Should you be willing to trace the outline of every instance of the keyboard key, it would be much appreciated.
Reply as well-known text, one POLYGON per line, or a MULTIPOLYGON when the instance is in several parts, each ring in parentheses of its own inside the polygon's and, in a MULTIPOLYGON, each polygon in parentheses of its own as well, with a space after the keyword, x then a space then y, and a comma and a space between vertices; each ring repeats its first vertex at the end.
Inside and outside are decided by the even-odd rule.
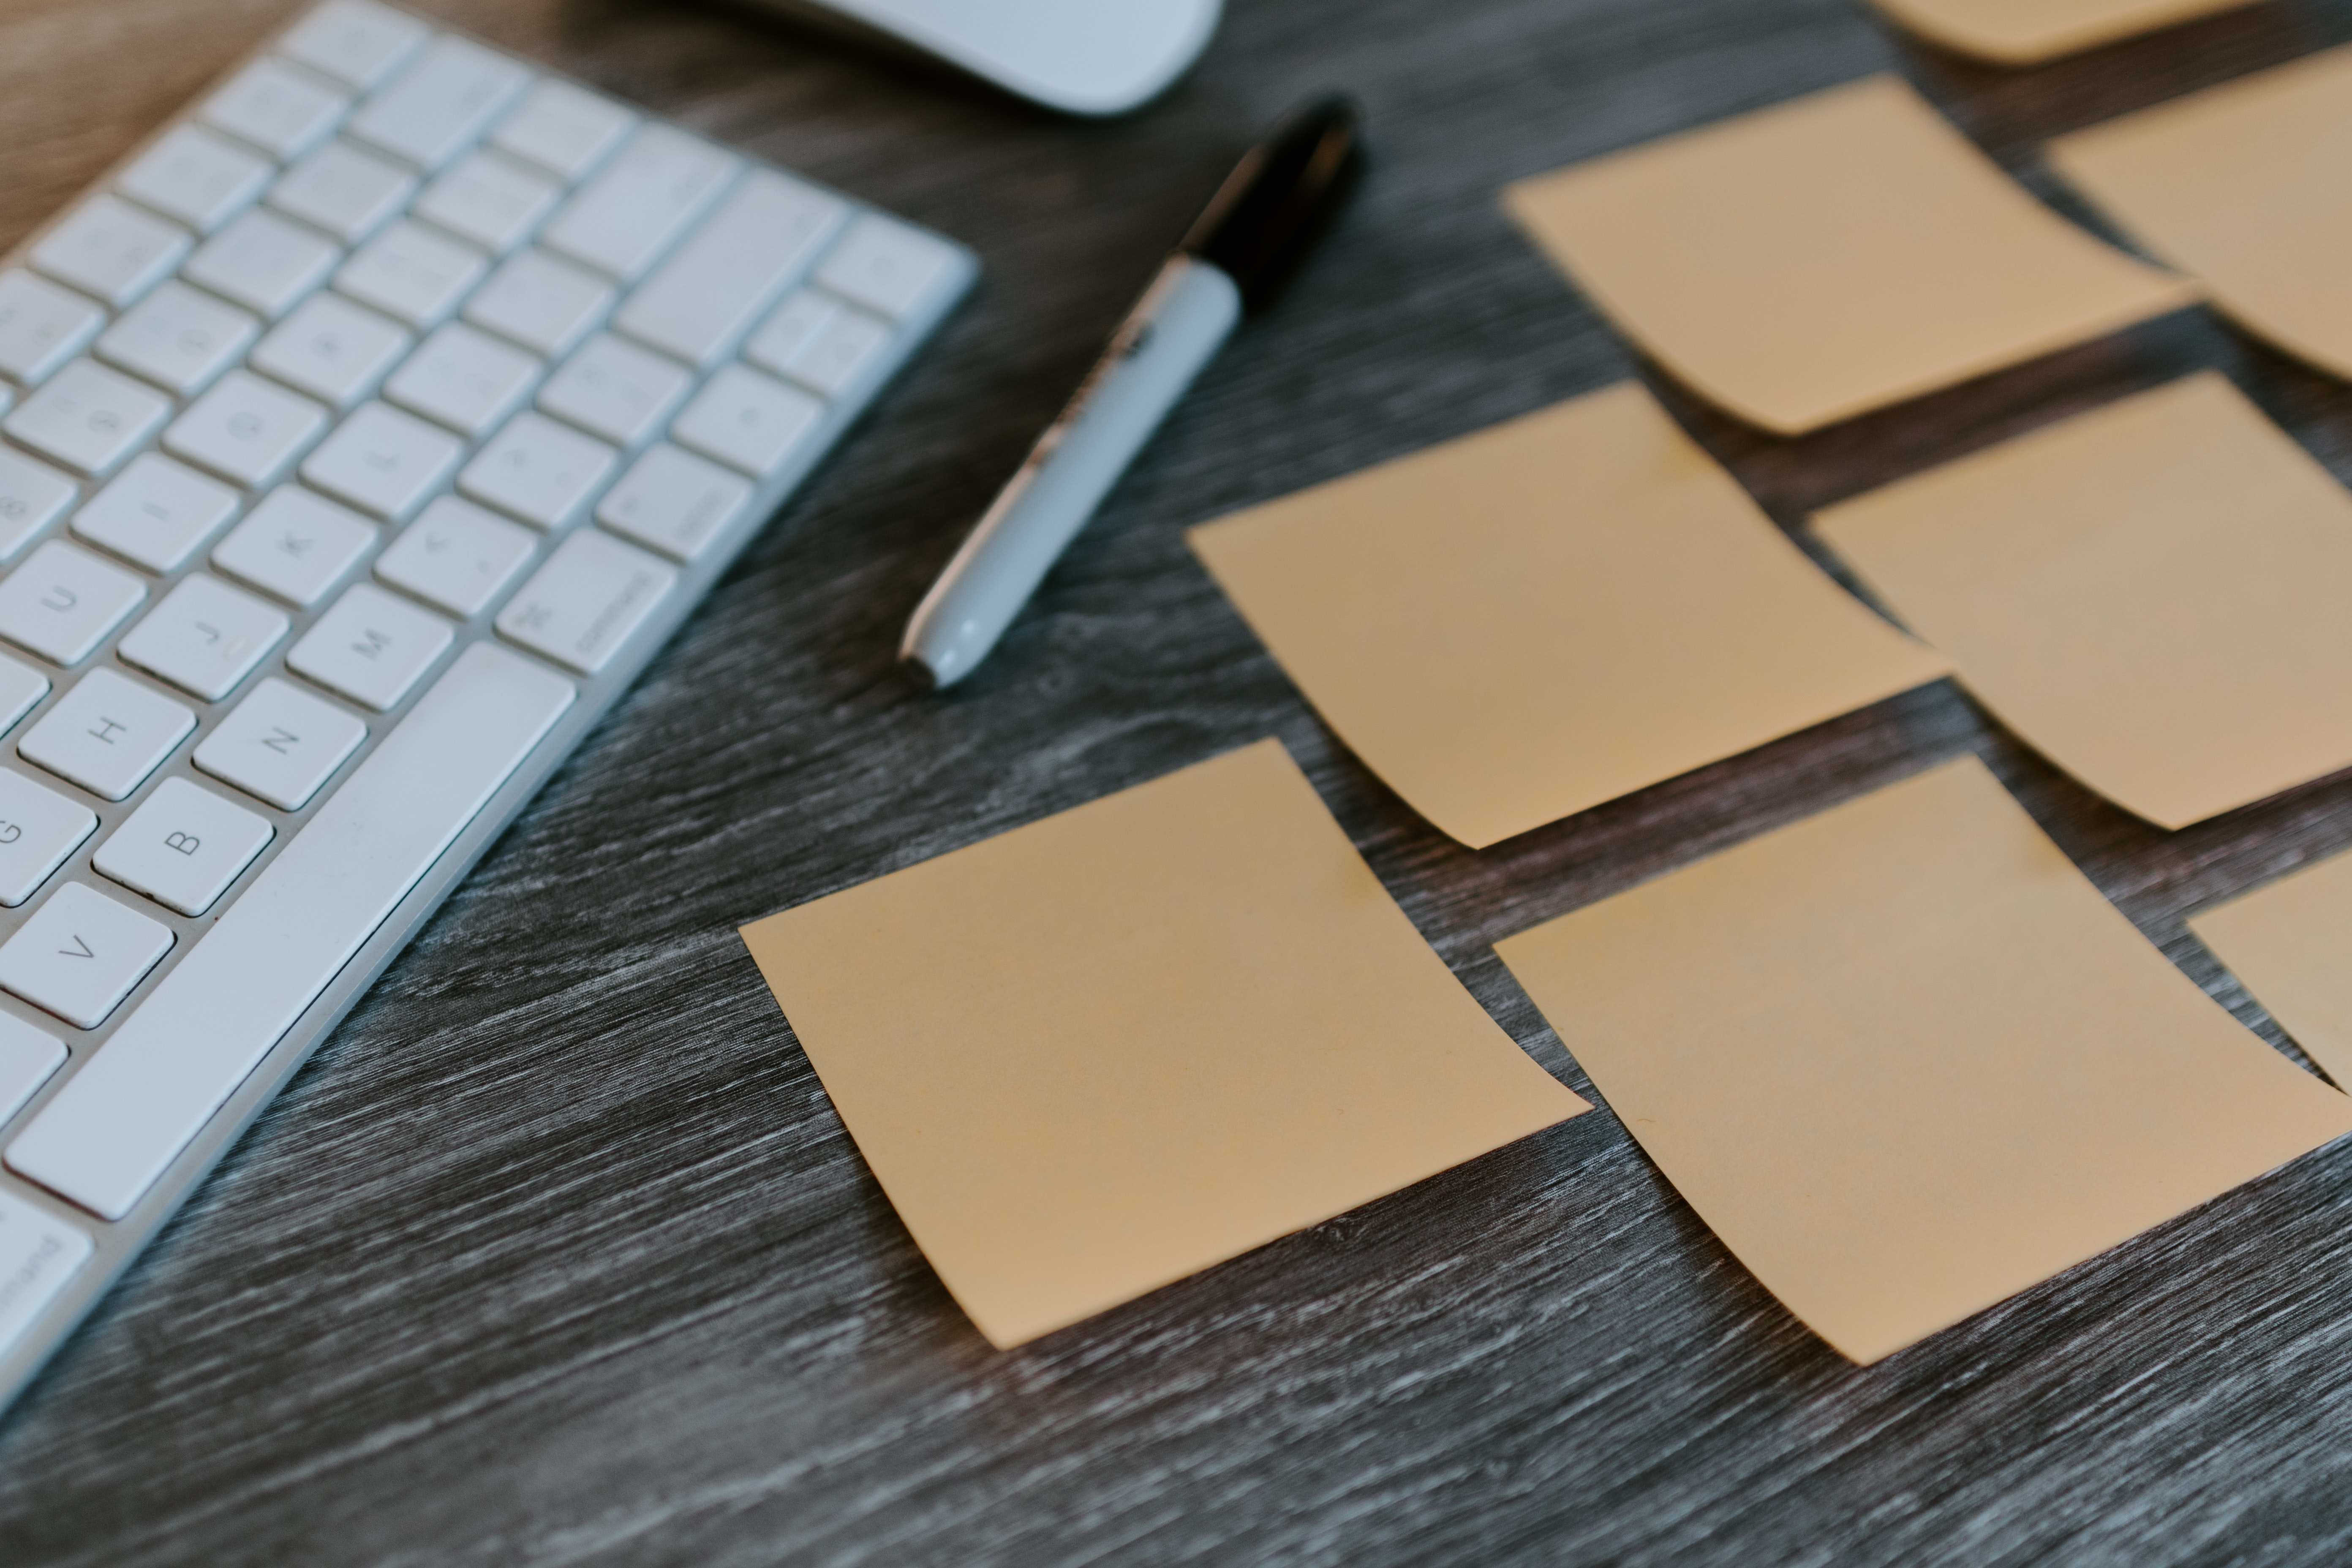
POLYGON ((331 233, 347 245, 357 243, 403 209, 416 188, 416 178, 404 166, 339 139, 318 150, 281 177, 268 196, 270 205, 331 233))
MULTIPOLYGON (((60 1040, 7 1013, 0 1013, 0 1122, 15 1113, 68 1057, 60 1040)), ((10 1217, 5 1205, 18 1202, 11 1196, 0 1203, 0 1277, 14 1284, 21 1276, 23 1258, 8 1251, 7 1228, 10 1217)), ((5 1345, 9 1332, 6 1306, 0 1306, 0 1345, 5 1345)), ((13 1298, 14 1289, 0 1292, 0 1296, 13 1298)))
POLYGON ((381 403, 370 403, 352 415, 305 462, 300 472, 307 482, 379 518, 395 521, 404 518, 439 486, 462 456, 464 442, 415 416, 381 403))
POLYGON ((268 820, 189 781, 168 777, 98 849, 91 864, 97 872, 187 917, 201 915, 212 906, 276 835, 268 820))
POLYGON ((461 322, 438 328, 410 357, 384 386, 386 399, 474 438, 484 435, 517 406, 538 379, 542 368, 538 358, 461 322))
POLYGON ((8 449, 0 447, 0 562, 13 558, 32 538, 64 512, 78 496, 78 489, 66 475, 8 449))
POLYGON ((840 199, 799 181, 757 170, 737 184, 726 200, 630 298, 614 319, 616 329, 695 365, 713 365, 750 326, 782 287, 799 274, 817 249, 846 218, 847 207, 840 199))
POLYGON ((374 86, 407 58, 429 37, 428 27, 415 19, 370 0, 331 0, 300 20, 278 43, 280 52, 362 89, 374 86))
POLYGON ((169 928, 80 883, 68 881, 59 888, 0 950, 0 986, 85 1030, 98 1026, 172 948, 175 937, 169 928))
POLYGON ((135 200, 202 233, 209 233, 256 199, 276 174, 274 163, 213 132, 193 124, 180 124, 164 134, 120 176, 119 188, 135 200))
POLYGON ((206 121, 284 161, 292 161, 316 144, 339 121, 350 102, 345 95, 277 59, 264 58, 249 64, 206 101, 200 112, 206 121))
POLYGON ((11 769, 0 768, 0 907, 16 908, 26 902, 97 827, 99 818, 89 808, 31 780, 11 769))
POLYGON ((355 253, 336 276, 336 289, 417 328, 428 325, 448 313, 482 276, 488 263, 479 252, 404 220, 395 224, 355 253))
POLYGON ((740 365, 729 365, 716 374, 672 425, 672 439, 760 479, 777 471, 814 428, 824 411, 824 404, 814 396, 740 365))
POLYGON ((31 667, 5 655, 0 655, 0 734, 11 729, 46 696, 51 688, 47 678, 31 667))
POLYGON ((793 380, 828 397, 837 397, 856 384, 877 363, 894 329, 876 317, 855 310, 842 311, 786 362, 782 368, 793 380))
POLYGON ((458 488, 469 496, 543 530, 558 529, 574 520, 596 493, 616 462, 617 455, 610 447, 536 413, 529 411, 513 418, 459 473, 458 488))
POLYGON ((285 811, 300 810, 366 737, 366 725, 341 709, 275 677, 264 679, 197 747, 193 758, 195 767, 285 811))
POLYGON ((445 619, 364 582, 348 589, 294 647, 287 658, 288 668, 379 712, 394 707, 454 639, 454 629, 445 619))
POLYGON ((951 272, 955 252, 943 241, 879 215, 866 214, 858 217, 817 272, 815 281, 833 291, 890 317, 905 317, 925 303, 951 272))
POLYGON ((494 252, 502 253, 518 245, 554 205, 562 189, 555 181, 497 153, 478 152, 466 157, 436 180, 415 205, 415 214, 494 252))
POLYGON ((108 800, 124 800, 176 747, 196 723, 194 711, 109 668, 91 670, 27 731, 18 747, 20 756, 108 800))
POLYGON ((0 636, 60 666, 69 667, 91 655, 109 634, 146 597, 146 589, 136 576, 70 544, 53 540, 40 545, 22 565, 0 583, 0 636))
POLYGON ((523 251, 505 263, 468 301, 464 313, 467 320, 551 358, 560 355, 603 319, 618 295, 613 288, 592 274, 541 251, 523 251))
POLYGON ((110 195, 92 196, 52 231, 31 251, 30 261, 41 271, 119 310, 169 274, 187 253, 192 240, 182 228, 110 195))
POLYGON ((250 361, 256 368, 338 408, 348 408, 368 394, 409 349, 414 340, 406 330, 380 314, 330 292, 307 299, 258 344, 250 361))
POLYGON ((774 310, 744 346, 744 357, 753 363, 779 374, 785 374, 792 360, 840 316, 845 308, 840 301, 819 290, 805 289, 792 293, 774 310))
POLYGON ((349 124, 350 133, 428 170, 438 167, 472 142, 530 79, 530 73, 518 63, 464 38, 444 36, 435 38, 402 76, 361 107, 349 124))
POLYGON ((544 79, 535 83, 489 136, 492 144, 547 169, 569 182, 578 180, 612 151, 636 122, 636 115, 616 104, 562 80, 544 79))
POLYGON ((727 153, 671 127, 657 124, 642 127, 617 155, 561 209, 541 235, 541 244, 614 277, 635 279, 677 238, 734 175, 740 162, 727 153))
POLYGON ((455 662, 406 719, 327 802, 142 1005, 7 1147, 9 1167, 98 1215, 119 1219, 132 1206, 528 757, 574 700, 572 684, 514 654, 478 643, 455 662))
POLYGON ((99 357, 181 397, 193 396, 232 363, 257 336, 260 325, 253 316, 175 279, 166 281, 121 318, 99 338, 94 351, 99 357))
POLYGON ((665 444, 648 450, 597 506, 596 518, 604 527, 646 544, 681 563, 691 563, 740 511, 752 494, 751 485, 720 467, 665 444))
POLYGON ((452 496, 436 500, 388 546, 374 566, 376 578, 461 617, 470 617, 490 605, 534 552, 539 539, 532 531, 452 496))
POLYGON ((296 485, 285 485, 271 492, 212 552, 212 565, 297 607, 305 609, 317 603, 378 541, 377 528, 362 518, 296 485))
POLYGON ((242 500, 236 490, 163 457, 149 452, 138 458, 81 509, 70 525, 76 536, 158 574, 176 569, 234 515, 242 500))
POLYGON ((641 551, 592 530, 567 538, 499 614, 495 624, 499 634, 586 676, 602 668, 677 582, 677 571, 641 551))
POLYGON ((110 472, 144 442, 171 411, 168 400, 126 377, 85 359, 69 364, 32 395, 0 425, 8 436, 83 476, 99 477, 110 472))
POLYGON ((264 209, 249 209, 199 247, 182 270, 186 279, 270 319, 281 315, 322 281, 341 255, 333 243, 287 218, 264 209))
POLYGON ((690 387, 693 378, 686 369, 660 354, 602 333, 582 348, 551 379, 538 398, 538 406, 622 447, 634 447, 654 433, 690 387))
POLYGON ((37 384, 79 352, 105 322, 105 313, 78 294, 29 272, 13 269, 0 276, 0 374, 23 385, 37 384))
POLYGON ((0 1278, 10 1281, 10 1289, 0 1296, 0 1349, 4 1349, 30 1328, 88 1258, 93 1247, 87 1234, 11 1194, 0 1192, 0 1278))
POLYGON ((227 695, 287 634, 291 623, 278 610, 205 574, 194 574, 183 580, 121 640, 117 657, 200 699, 214 702, 227 695))
POLYGON ((248 488, 258 489, 271 484, 329 425, 329 411, 316 403, 242 370, 230 372, 202 396, 165 431, 162 443, 167 450, 248 488))

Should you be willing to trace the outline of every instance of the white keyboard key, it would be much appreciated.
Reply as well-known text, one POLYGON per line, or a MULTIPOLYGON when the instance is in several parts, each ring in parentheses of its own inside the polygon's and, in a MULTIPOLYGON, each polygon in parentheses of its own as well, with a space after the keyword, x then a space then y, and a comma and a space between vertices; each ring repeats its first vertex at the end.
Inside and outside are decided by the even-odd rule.
POLYGON ((387 318, 332 293, 321 293, 304 301, 260 342, 250 360, 256 368, 338 408, 347 408, 367 395, 412 346, 412 334, 387 318))
POLYGON ((167 778, 100 847, 91 861, 95 871, 184 915, 197 916, 208 910, 274 837, 276 830, 265 818, 183 778, 167 778))
POLYGON ((368 404, 349 417, 305 462, 300 472, 306 482, 376 517, 394 521, 402 520, 440 486, 464 452, 463 441, 415 416, 379 402, 368 404))
POLYGON ((488 262, 478 251, 405 221, 396 223, 356 252, 336 275, 336 289, 414 326, 425 327, 446 314, 486 272, 488 262))
POLYGON ((612 447, 534 412, 527 412, 512 419, 460 472, 457 487, 467 495, 545 531, 560 528, 572 521, 593 497, 617 461, 612 447))
POLYGON ((119 310, 172 271, 188 251, 192 240, 182 228, 112 195, 100 195, 88 200, 42 239, 29 256, 34 266, 47 275, 119 310))
POLYGON ((553 206, 562 190, 555 181, 496 153, 478 152, 463 159, 435 181, 415 205, 415 214, 494 252, 502 253, 519 244, 553 206))
POLYGON ((859 310, 843 311, 789 359, 782 368, 793 380, 829 397, 838 396, 857 384, 877 363, 894 330, 887 323, 859 310))
POLYGON ((258 333, 259 323, 247 313, 175 279, 166 281, 122 316, 99 338, 93 352, 109 363, 182 397, 193 396, 236 359, 258 333))
MULTIPOLYGON (((9 1014, 0 1013, 0 1122, 15 1113, 68 1057, 61 1041, 9 1014)), ((0 1202, 0 1279, 8 1280, 8 1288, 0 1289, 0 1346, 8 1339, 25 1258, 10 1250, 8 1226, 15 1216, 5 1205, 19 1202, 10 1196, 0 1202)))
POLYGON ((460 617, 470 617, 490 605, 534 552, 538 537, 530 531, 452 496, 437 499, 394 540, 374 564, 376 577, 460 617))
POLYGON ((840 199, 799 181, 767 171, 756 171, 737 184, 726 200, 625 302, 614 319, 616 329, 688 362, 706 367, 716 363, 750 326, 780 289, 801 272, 815 251, 845 220, 848 208, 840 199))
POLYGON ((407 58, 430 36, 427 26, 413 18, 369 0, 331 0, 307 16, 278 42, 280 52, 362 89, 374 86, 407 58))
POLYGON ((0 584, 0 636, 60 666, 70 666, 88 657, 146 596, 146 589, 136 576, 70 544, 53 540, 44 543, 0 584))
POLYGON ((132 1206, 528 757, 573 700, 573 688, 549 670, 492 646, 476 645, 462 657, 180 963, 7 1148, 8 1166, 96 1214, 120 1219, 132 1206))
POLYGON ((541 374, 538 358, 463 323, 451 323, 439 328, 405 362, 384 386, 386 399, 472 437, 479 437, 517 407, 541 374))
POLYGON ((89 808, 32 781, 16 771, 0 767, 0 907, 16 908, 26 903, 98 826, 98 817, 89 808))
POLYGON ((185 122, 170 130, 120 176, 119 189, 139 202, 200 232, 207 234, 257 199, 277 172, 274 163, 211 131, 185 122))
POLYGON ((861 215, 817 271, 815 281, 833 291, 888 316, 903 317, 923 304, 951 272, 955 252, 941 240, 877 214, 861 215))
POLYGON ((239 369, 223 377, 165 431, 162 443, 167 450, 247 488, 258 489, 272 483, 329 424, 329 411, 317 403, 239 369))
POLYGON ((323 280, 341 254, 333 243, 290 220, 264 209, 249 209, 199 247, 182 270, 184 278, 268 318, 278 317, 323 280))
POLYGON ((83 359, 68 365, 32 395, 0 425, 8 436, 85 476, 97 477, 109 473, 143 442, 171 412, 168 400, 126 377, 83 359))
POLYGON ((11 729, 46 696, 50 689, 49 679, 33 668, 5 655, 0 655, 0 734, 11 729))
POLYGON ((364 519, 298 486, 285 485, 271 492, 215 550, 210 560, 216 568, 303 609, 317 603, 377 542, 378 531, 364 519))
POLYGON ((530 73, 518 63, 462 37, 437 37, 403 75, 362 106, 350 122, 349 132, 425 169, 437 168, 471 143, 530 79, 530 73))
POLYGON ((81 509, 72 521, 73 533, 153 573, 167 573, 177 568, 235 514, 242 500, 236 490, 152 451, 138 458, 81 509))
POLYGON ((0 986, 83 1029, 96 1027, 170 950, 175 941, 171 929, 80 883, 66 882, 0 949, 0 986))
POLYGON ((12 1194, 0 1192, 0 1275, 10 1286, 0 1297, 0 1348, 5 1348, 32 1325, 91 1253, 92 1244, 86 1234, 12 1194))
POLYGON ((208 100, 199 112, 207 122, 286 162, 300 156, 331 131, 348 106, 348 96, 275 58, 262 58, 248 65, 208 100))
POLYGON ((164 760, 196 724, 194 711, 110 669, 101 667, 89 673, 27 731, 18 748, 20 756, 110 801, 124 800, 164 760))
POLYGON ((562 80, 544 79, 536 82, 489 136, 492 144, 548 169, 567 181, 576 181, 609 153, 636 122, 636 115, 616 104, 562 80))
POLYGON ((646 544, 679 562, 690 563, 751 499, 752 486, 719 466, 665 444, 648 450, 599 503, 595 517, 605 527, 646 544))
POLYGON ((635 548, 594 531, 585 531, 568 538, 499 613, 495 625, 501 635, 586 676, 599 671, 677 583, 677 570, 635 548))
POLYGON ((530 250, 511 258, 475 294, 465 308, 465 319, 551 358, 560 355, 602 319, 618 296, 614 289, 591 273, 538 250, 530 250))
POLYGON ((194 766, 280 809, 299 811, 366 737, 366 725, 345 710, 274 677, 265 679, 195 748, 194 766))
POLYGON ((116 652, 121 659, 208 702, 226 696, 286 635, 291 626, 287 616, 257 599, 201 574, 184 578, 121 640, 116 652))
POLYGON ((318 150, 281 177, 269 194, 269 205, 323 229, 348 245, 357 243, 403 209, 416 188, 416 178, 405 167, 345 141, 338 140, 318 150))
POLYGON ((103 325, 106 314, 81 296, 30 272, 13 270, 0 275, 0 374, 26 386, 38 384, 77 353, 103 325))
POLYGON ((543 231, 541 243, 613 276, 633 279, 677 238, 732 177, 740 163, 732 155, 672 127, 657 124, 642 127, 607 166, 572 196, 543 231))
POLYGON ((684 368, 660 354, 602 333, 579 350, 549 381, 537 401, 540 407, 625 447, 635 446, 653 434, 690 387, 694 377, 684 368))
POLYGON ((672 425, 672 439, 756 477, 765 477, 778 469, 816 424, 824 407, 815 396, 740 365, 729 365, 716 374, 672 425))
POLYGON ((454 639, 454 629, 446 620, 372 584, 362 582, 346 591, 287 655, 289 669, 379 712, 393 708, 454 639))
POLYGON ((63 474, 5 447, 0 447, 0 562, 13 558, 31 539, 65 511, 79 493, 76 486, 63 474))
POLYGON ((787 374, 790 362, 843 314, 845 306, 820 290, 803 289, 786 297, 745 344, 744 357, 753 363, 779 374, 787 374))

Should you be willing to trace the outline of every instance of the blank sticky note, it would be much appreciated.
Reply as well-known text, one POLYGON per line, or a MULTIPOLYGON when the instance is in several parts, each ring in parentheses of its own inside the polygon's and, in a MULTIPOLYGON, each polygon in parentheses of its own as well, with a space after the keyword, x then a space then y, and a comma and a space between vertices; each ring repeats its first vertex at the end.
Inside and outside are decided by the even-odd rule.
POLYGON ((1507 205, 1559 264, 1657 362, 1704 396, 1767 430, 1796 435, 2099 336, 2190 300, 2191 286, 2105 246, 2037 203, 1896 78, 1880 75, 1517 184, 1506 192, 1507 205))
POLYGON ((2253 0, 1874 0, 1882 11, 1923 37, 1948 48, 2005 65, 2029 65, 2251 4, 2253 0))
POLYGON ((2352 1083, 2352 855, 2339 855, 2203 911, 2188 922, 2190 929, 2238 977, 2249 992, 2322 1068, 2341 1083, 2352 1083))
POLYGON ((1488 1017, 1392 903, 1278 743, 1268 741, 750 925, 741 934, 863 1155, 919 1245, 981 1331, 1000 1347, 1022 1342, 1376 1198, 1590 1108, 1526 1056, 1488 1017))
POLYGON ((1496 944, 1497 950, 1628 1130, 1727 1247, 1792 1312, 1853 1361, 1874 1362, 2351 1130, 2352 1103, 2233 1023, 2097 893, 1973 758, 1943 766, 1496 944))
POLYGON ((2220 309, 2252 332, 2337 376, 2352 377, 2352 201, 2347 198, 2347 170, 2352 167, 2352 48, 2338 48, 2060 139, 2050 146, 2050 159, 2063 174, 2149 250, 2202 280, 2220 309))
POLYGON ((2352 496, 2222 378, 2208 372, 2043 429, 1822 512, 1818 529, 1906 625, 1955 660, 1961 680, 2011 729, 2089 787, 2158 825, 2176 828, 2352 764, 2352 496))
POLYGON ((1949 666, 1838 587, 1772 524, 1637 384, 1624 384, 1193 530, 1192 547, 1287 672, 1355 752, 1433 825, 1476 848, 1937 679, 1949 666))

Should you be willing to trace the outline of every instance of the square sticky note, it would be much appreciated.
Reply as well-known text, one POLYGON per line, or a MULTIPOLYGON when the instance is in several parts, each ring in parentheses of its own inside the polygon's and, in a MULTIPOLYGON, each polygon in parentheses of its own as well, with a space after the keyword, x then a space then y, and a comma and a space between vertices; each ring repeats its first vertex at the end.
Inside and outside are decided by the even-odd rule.
POLYGON ((741 934, 869 1167, 950 1292, 993 1344, 1020 1343, 1375 1198, 1590 1108, 1523 1054, 1462 987, 1372 876, 1278 743, 1268 741, 754 923, 741 934))
POLYGON ((1840 588, 1780 532, 1637 384, 1624 384, 1194 530, 1192 547, 1295 681, 1356 753, 1431 822, 1477 848, 1936 679, 1949 667, 1840 588))
POLYGON ((1497 950, 1631 1133, 1723 1243, 1797 1316, 1853 1361, 1873 1363, 2352 1129, 2352 1103, 2240 1027, 2103 899, 1973 758, 1917 776, 1496 944, 1497 950))
POLYGON ((1769 430, 1795 435, 2074 344, 2188 302, 2191 286, 2103 245, 2044 207, 1966 141, 1901 79, 1881 75, 1516 184, 1506 194, 1509 209, 1566 271, 1661 365, 1725 409, 1769 430))
POLYGON ((2207 910, 2187 922, 2309 1056, 2341 1084, 2352 1083, 2352 855, 2339 855, 2207 910))
POLYGON ((1927 40, 1957 51, 2006 65, 2032 64, 2251 4, 2253 0, 1874 0, 1881 10, 1927 40))
POLYGON ((2053 426, 1822 511, 1819 531, 1911 628, 1954 660, 1962 681, 2011 728, 2084 784, 2161 826, 2178 827, 2352 764, 2352 494, 2222 378, 2208 372, 2053 426))
POLYGON ((2347 168, 2352 165, 2352 47, 2337 48, 2053 141, 2048 155, 2061 173, 2151 251, 2202 280, 2221 310, 2253 333, 2337 376, 2352 376, 2352 200, 2347 200, 2347 168))

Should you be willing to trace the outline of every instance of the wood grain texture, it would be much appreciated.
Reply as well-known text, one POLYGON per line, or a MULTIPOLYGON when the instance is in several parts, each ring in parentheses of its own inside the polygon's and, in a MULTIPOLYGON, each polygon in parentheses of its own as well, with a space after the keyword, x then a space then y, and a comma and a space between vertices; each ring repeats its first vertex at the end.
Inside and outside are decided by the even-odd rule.
MULTIPOLYGON (((1850 0, 1239 0, 1199 74, 1131 121, 1081 125, 725 11, 639 0, 436 0, 452 20, 970 240, 990 267, 983 292, 710 602, 0 1427, 0 1563, 37 1565, 815 1563, 2338 1563, 2352 1544, 2352 1147, 2323 1152, 1867 1372, 1851 1368, 1790 1319, 1696 1223, 1604 1110, 1014 1353, 992 1353, 954 1310, 879 1195, 732 932, 737 924, 1261 737, 1279 734, 1429 940, 1531 1053, 1580 1090, 1589 1085, 1487 950, 1490 941, 1965 750, 1980 752, 2101 887, 2248 1026, 2292 1047, 2181 927, 2184 912, 2352 841, 2352 776, 2166 836, 2086 795, 1939 684, 1475 855, 1441 839, 1338 748, 1185 552, 1183 526, 1591 389, 1641 367, 1501 216, 1505 181, 1888 66, 1902 70, 2045 195, 2032 153, 2048 135, 2352 37, 2352 0, 2273 3, 2028 72, 1998 72, 1903 44, 1850 0), (905 613, 1238 148, 1297 97, 1337 83, 1364 99, 1379 162, 1363 198, 1290 300, 1215 365, 992 661, 947 701, 911 698, 889 664, 905 613)), ((2219 365, 2349 480, 2352 393, 2188 313, 1801 441, 1769 440, 1661 391, 1786 524, 1814 506, 2200 365, 2219 365)), ((0 0, 0 245, 45 217, 289 8, 284 0, 0 0)))

